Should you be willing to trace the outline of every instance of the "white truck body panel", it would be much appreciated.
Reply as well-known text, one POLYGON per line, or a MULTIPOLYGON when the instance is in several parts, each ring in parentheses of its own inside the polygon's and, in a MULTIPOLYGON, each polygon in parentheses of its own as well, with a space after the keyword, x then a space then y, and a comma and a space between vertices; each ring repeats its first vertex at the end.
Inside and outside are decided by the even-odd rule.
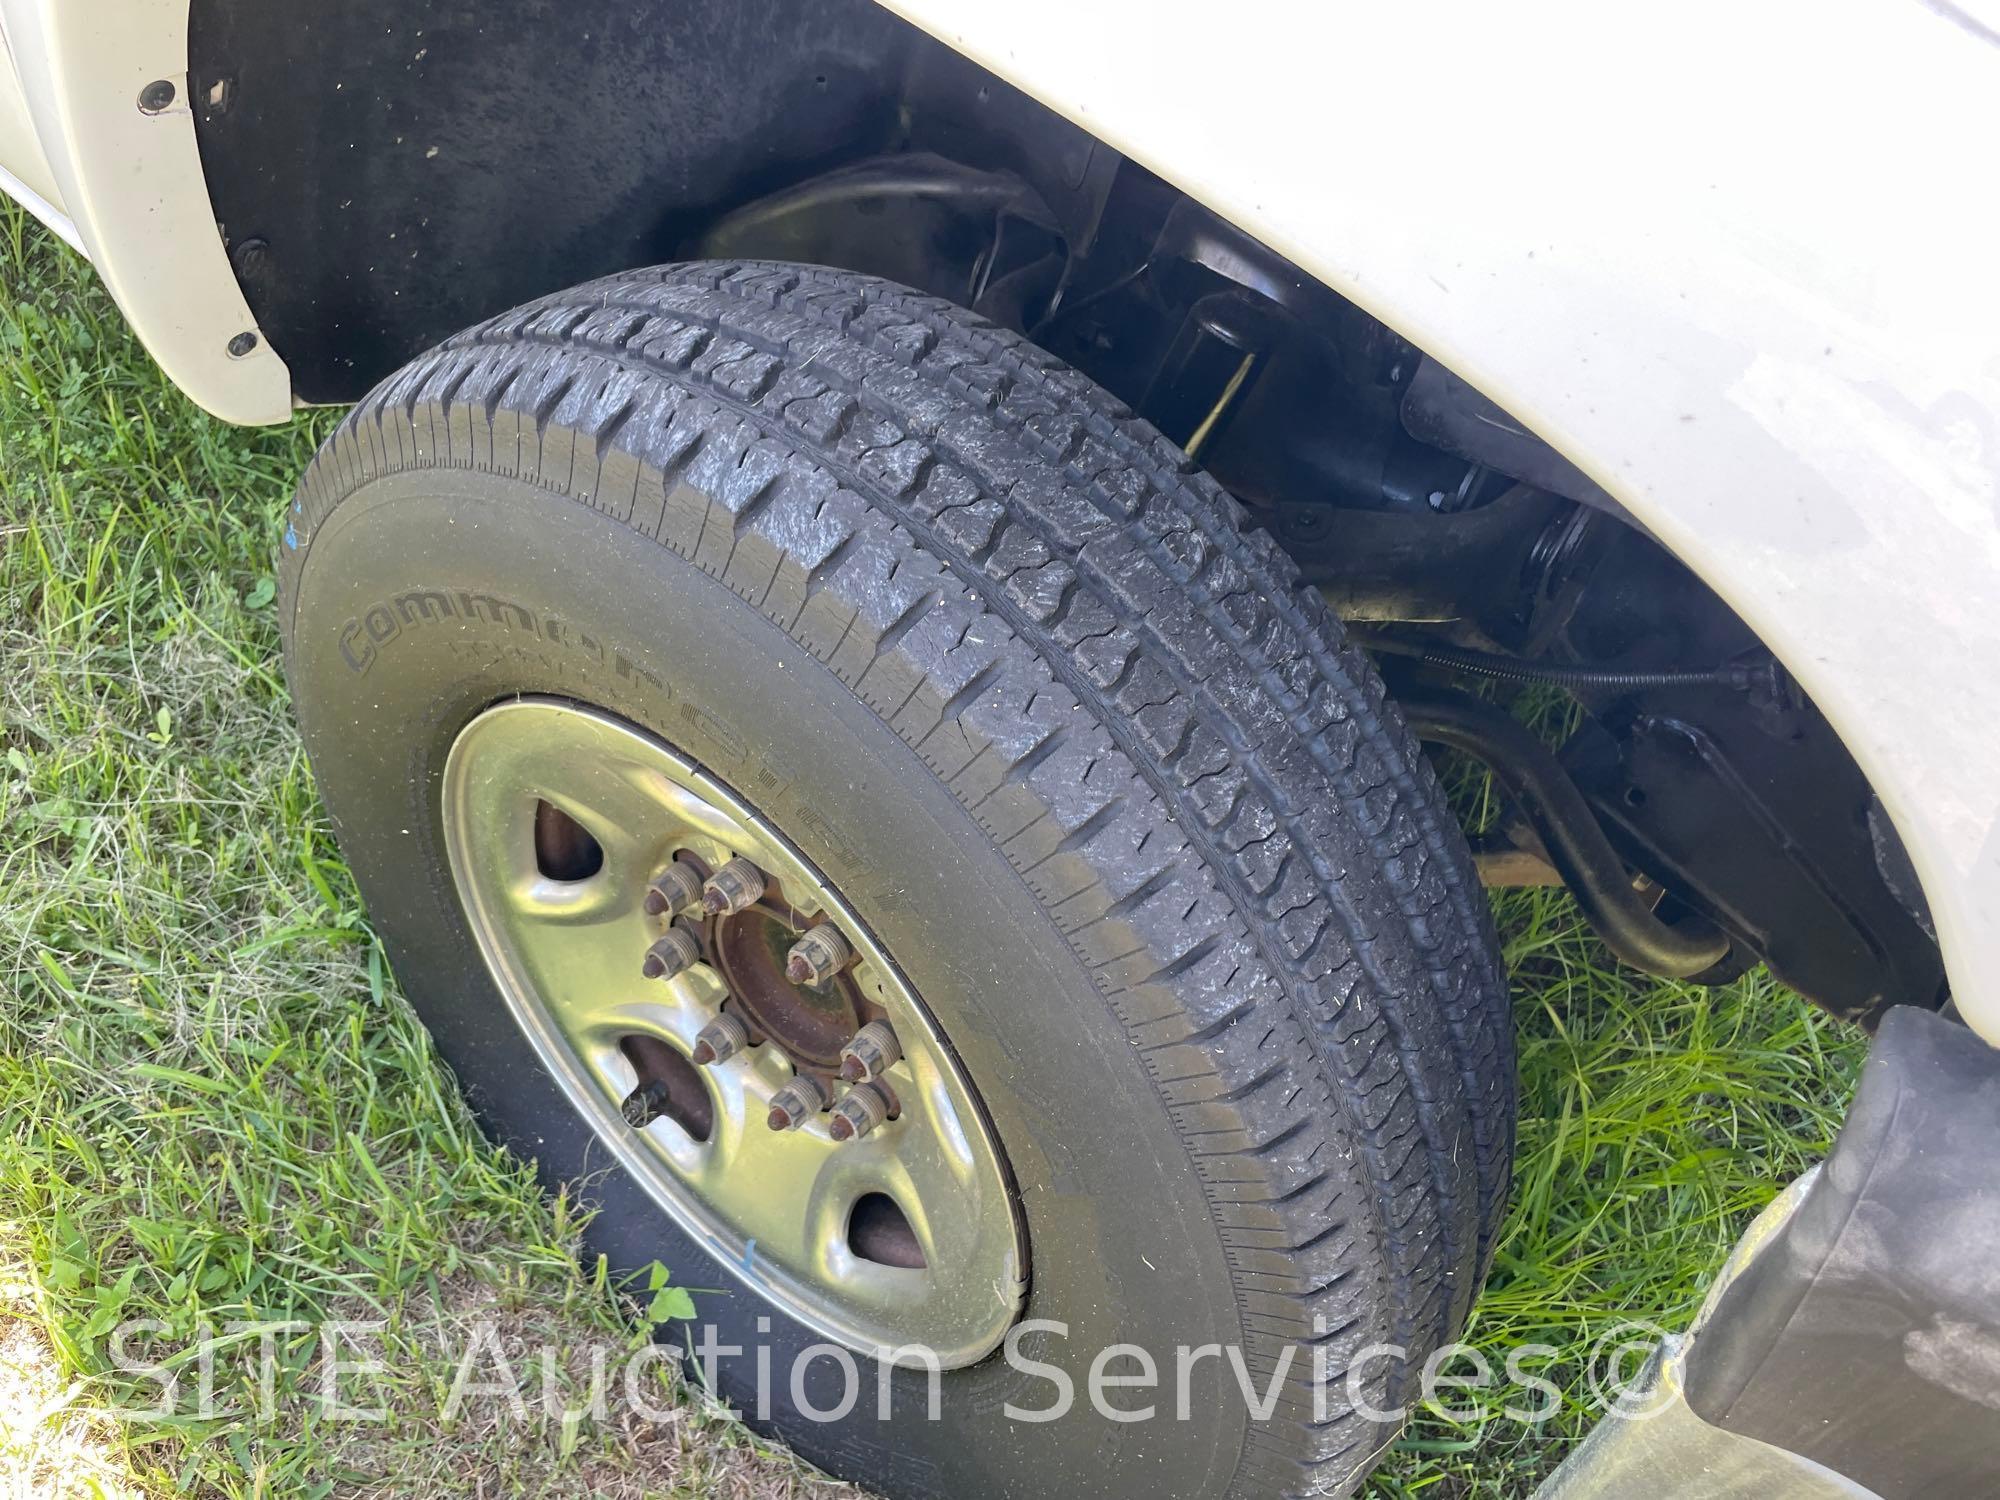
POLYGON ((62 204, 44 153, 17 73, 4 20, 4 11, 0 11, 0 188, 80 251, 81 239, 62 204))
POLYGON ((187 0, 0 0, 0 10, 13 66, 0 91, 19 83, 19 101, 0 105, 0 168, 33 188, 38 169, 52 189, 21 200, 60 233, 64 230, 35 199, 71 226, 66 236, 92 260, 117 304, 153 357, 191 398, 217 416, 239 423, 281 422, 292 410, 289 371, 265 340, 241 358, 228 352, 231 338, 256 328, 213 218, 187 97, 187 0), (175 85, 175 103, 157 114, 140 110, 139 92, 158 79, 175 85), (34 125, 33 139, 23 143, 5 121, 22 112, 34 125))

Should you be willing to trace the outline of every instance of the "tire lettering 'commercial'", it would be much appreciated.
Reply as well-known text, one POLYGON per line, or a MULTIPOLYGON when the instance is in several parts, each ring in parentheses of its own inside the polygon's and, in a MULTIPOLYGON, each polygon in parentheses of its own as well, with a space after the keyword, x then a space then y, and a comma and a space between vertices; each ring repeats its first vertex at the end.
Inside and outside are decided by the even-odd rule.
POLYGON ((497 629, 547 642, 601 664, 608 662, 618 677, 643 681, 664 694, 667 690, 657 677, 616 650, 608 650, 592 636, 551 615, 542 615, 520 603, 491 593, 428 587, 408 590, 376 603, 343 624, 338 635, 338 648, 347 668, 357 675, 367 675, 383 650, 412 629, 426 625, 450 624, 497 629))

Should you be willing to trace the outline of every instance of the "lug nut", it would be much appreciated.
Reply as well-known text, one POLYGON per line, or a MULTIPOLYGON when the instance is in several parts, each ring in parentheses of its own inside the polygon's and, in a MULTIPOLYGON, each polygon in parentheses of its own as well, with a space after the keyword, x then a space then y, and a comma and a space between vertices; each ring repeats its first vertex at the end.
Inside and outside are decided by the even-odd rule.
POLYGON ((668 1096, 668 1087, 663 1081, 642 1082, 621 1104, 620 1111, 625 1122, 635 1128, 644 1128, 662 1113, 668 1096))
POLYGON ((889 1116, 890 1102, 885 1093, 873 1083, 861 1083, 849 1090, 835 1107, 829 1125, 829 1134, 837 1141, 857 1140, 882 1124, 889 1116))
POLYGON ((691 1061, 698 1066, 710 1066, 727 1060, 738 1053, 748 1043, 748 1028, 735 1016, 725 1012, 719 1014, 699 1032, 690 1053, 691 1061))
POLYGON ((795 984, 823 985, 849 961, 851 952, 842 934, 832 924, 821 923, 810 930, 791 947, 787 955, 786 978, 795 984))
POLYGON ((891 1026, 886 1021, 876 1020, 865 1025, 842 1050, 840 1057, 840 1077, 852 1083, 872 1082, 903 1056, 900 1042, 891 1026))
POLYGON ((826 1108, 831 1101, 831 1090, 818 1078, 809 1074, 800 1074, 772 1096, 767 1123, 773 1131, 795 1130, 826 1108))
POLYGON ((733 915, 750 907, 763 896, 766 886, 765 875, 747 859, 736 856, 712 874, 702 886, 702 907, 709 915, 733 915))
POLYGON ((702 882, 693 867, 675 860, 649 886, 644 899, 644 910, 650 915, 675 915, 698 901, 702 893, 702 882))
POLYGON ((701 959, 700 944, 693 934, 682 928, 676 927, 671 929, 648 948, 642 963, 642 975, 649 979, 671 979, 701 959))

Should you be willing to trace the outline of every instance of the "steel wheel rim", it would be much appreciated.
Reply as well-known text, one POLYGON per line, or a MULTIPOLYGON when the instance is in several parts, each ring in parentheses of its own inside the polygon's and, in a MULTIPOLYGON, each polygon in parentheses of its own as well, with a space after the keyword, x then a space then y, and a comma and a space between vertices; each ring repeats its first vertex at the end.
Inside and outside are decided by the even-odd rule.
POLYGON ((443 773, 442 820, 454 880, 477 943, 510 1013, 564 1094, 620 1164, 673 1219, 743 1283, 819 1334, 879 1358, 962 1367, 995 1350, 1020 1311, 1026 1260, 1005 1161, 972 1086, 918 996, 833 886, 766 820, 723 783, 659 740, 599 711, 553 699, 503 702, 475 717, 455 739, 443 773), (712 870, 733 854, 767 871, 794 907, 822 912, 854 951, 849 975, 863 1002, 891 1017, 904 1056, 884 1075, 901 1107, 896 1117, 858 1139, 835 1141, 828 1113, 786 1132, 765 1124, 772 1096, 793 1077, 779 1037, 694 1073, 707 1091, 712 1116, 707 1140, 670 1115, 635 1129, 618 1111, 640 1075, 627 1051, 634 1036, 664 1042, 684 1062, 730 992, 709 961, 664 980, 641 977, 641 957, 668 921, 643 909, 647 885, 679 852, 712 870), (554 806, 596 840, 602 867, 580 880, 551 880, 535 859, 536 804, 554 806), (886 1197, 900 1213, 925 1264, 887 1264, 861 1253, 856 1205, 886 1197))

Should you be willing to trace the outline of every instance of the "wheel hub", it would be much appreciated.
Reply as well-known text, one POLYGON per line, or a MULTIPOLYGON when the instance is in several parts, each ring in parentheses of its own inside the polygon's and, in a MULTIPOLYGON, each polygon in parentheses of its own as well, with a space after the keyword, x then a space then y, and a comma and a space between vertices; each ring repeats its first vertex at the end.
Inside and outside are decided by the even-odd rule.
POLYGON ((1019 1312, 1027 1262, 1005 1164, 976 1094, 919 998, 842 897, 768 821, 721 782, 655 738, 588 707, 524 699, 490 708, 463 729, 446 760, 441 811, 453 875, 477 941, 510 1012, 568 1099, 646 1192, 738 1278, 819 1333, 868 1352, 922 1345, 946 1367, 974 1362, 996 1347, 1019 1312))
POLYGON ((710 919, 707 948, 730 993, 729 1007, 740 1011, 753 1028, 753 1036, 777 1043, 796 1065, 832 1077, 838 1073, 841 1050, 865 1023, 885 1013, 880 1006, 869 1006, 844 971, 820 987, 792 983, 786 973, 790 951, 814 922, 769 899, 741 913, 710 919))

